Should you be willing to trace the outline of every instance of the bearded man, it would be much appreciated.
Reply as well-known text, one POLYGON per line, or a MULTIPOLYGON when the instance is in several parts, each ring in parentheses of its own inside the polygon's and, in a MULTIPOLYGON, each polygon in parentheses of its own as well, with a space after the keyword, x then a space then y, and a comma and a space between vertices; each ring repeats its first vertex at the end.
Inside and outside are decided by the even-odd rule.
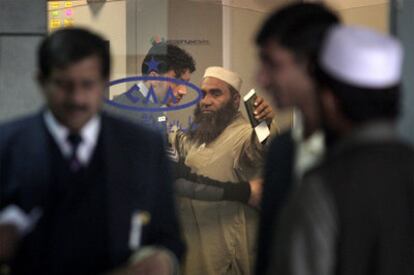
MULTIPOLYGON (((262 172, 264 151, 266 147, 266 142, 260 143, 250 124, 239 112, 241 79, 236 73, 220 67, 211 67, 206 70, 201 87, 203 97, 194 112, 194 125, 187 134, 180 131, 175 132, 170 135, 170 141, 177 151, 180 160, 196 174, 230 184, 238 184, 242 182, 250 181, 251 189, 251 197, 260 197, 261 189, 260 176, 262 172), (256 184, 251 184, 257 179, 256 184)), ((256 234, 257 210, 248 205, 233 201, 202 201, 185 198, 179 198, 178 207, 182 221, 184 235, 188 246, 188 251, 183 270, 185 274, 252 274, 256 234)), ((255 114, 257 119, 271 122, 274 116, 273 110, 261 97, 257 97, 255 104, 255 114)), ((274 122, 270 123, 271 135, 277 130, 274 122)))

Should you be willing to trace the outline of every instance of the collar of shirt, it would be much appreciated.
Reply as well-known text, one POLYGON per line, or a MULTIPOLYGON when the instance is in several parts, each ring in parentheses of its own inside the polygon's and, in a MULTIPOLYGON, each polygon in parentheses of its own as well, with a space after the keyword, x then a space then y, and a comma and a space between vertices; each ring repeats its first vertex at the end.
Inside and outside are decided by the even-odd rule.
MULTIPOLYGON (((147 98, 149 92, 149 88, 145 85, 145 83, 141 81, 137 84, 139 88, 140 93, 141 93, 144 98, 147 98)), ((152 103, 154 103, 152 96, 151 98, 150 96, 149 101, 152 103)), ((158 98, 158 102, 162 101, 163 99, 158 98)), ((162 105, 159 103, 161 105, 160 106, 164 107, 167 105, 162 105)))
MULTIPOLYGON (((84 165, 88 164, 91 158, 97 143, 98 137, 101 127, 101 119, 99 115, 95 115, 94 117, 89 120, 81 130, 80 133, 82 140, 78 148, 77 155, 80 162, 84 165)), ((50 110, 49 110, 44 113, 44 120, 47 128, 50 133, 57 144, 62 153, 66 158, 70 157, 72 152, 72 148, 67 139, 69 133, 69 129, 58 122, 50 110)))
POLYGON ((299 181, 305 173, 319 163, 325 151, 324 136, 321 131, 315 131, 312 135, 305 139, 304 140, 303 133, 303 122, 302 115, 299 111, 295 110, 294 117, 294 126, 292 130, 292 137, 296 145, 294 169, 295 169, 295 176, 299 181))
POLYGON ((146 98, 149 92, 149 90, 145 84, 145 83, 141 81, 141 82, 138 83, 139 90, 140 92, 144 97, 145 98, 146 98))

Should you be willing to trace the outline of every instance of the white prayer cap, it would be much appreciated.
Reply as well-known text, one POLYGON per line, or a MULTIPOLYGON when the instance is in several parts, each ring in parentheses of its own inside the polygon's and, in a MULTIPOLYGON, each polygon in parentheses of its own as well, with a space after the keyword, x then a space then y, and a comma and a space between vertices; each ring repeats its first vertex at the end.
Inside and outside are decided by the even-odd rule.
POLYGON ((399 83, 401 79, 401 75, 403 55, 403 51, 402 47, 398 41, 391 37, 363 27, 339 26, 339 25, 332 28, 329 32, 324 43, 320 59, 320 67, 327 73, 338 80, 357 87, 374 89, 390 87, 399 83))
POLYGON ((208 67, 205 72, 203 78, 203 79, 207 77, 213 77, 221 80, 227 83, 237 90, 238 91, 240 91, 242 83, 240 76, 236 73, 218 66, 214 66, 212 67, 208 67))

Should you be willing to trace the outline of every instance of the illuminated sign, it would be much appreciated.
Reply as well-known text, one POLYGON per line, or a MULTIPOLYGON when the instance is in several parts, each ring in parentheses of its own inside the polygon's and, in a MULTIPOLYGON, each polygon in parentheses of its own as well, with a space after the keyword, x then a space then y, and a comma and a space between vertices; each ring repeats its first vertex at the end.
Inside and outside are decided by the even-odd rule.
POLYGON ((53 1, 49 2, 49 8, 52 9, 59 9, 61 4, 60 2, 55 1, 51 2, 53 1))
POLYGON ((51 29, 53 29, 58 28, 62 26, 62 22, 61 19, 51 19, 50 21, 50 25, 51 29))
POLYGON ((74 23, 73 19, 64 19, 64 27, 71 27, 75 24, 74 23))
POLYGON ((73 9, 68 9, 65 11, 65 15, 69 17, 72 16, 73 16, 73 9))

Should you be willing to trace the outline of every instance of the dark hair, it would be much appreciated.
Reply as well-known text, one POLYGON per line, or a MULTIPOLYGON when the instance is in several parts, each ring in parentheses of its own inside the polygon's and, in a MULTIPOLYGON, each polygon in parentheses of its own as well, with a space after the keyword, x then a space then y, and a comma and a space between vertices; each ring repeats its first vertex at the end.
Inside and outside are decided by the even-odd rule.
POLYGON ((326 32, 330 27, 340 22, 338 16, 324 5, 315 3, 295 3, 286 6, 272 14, 265 22, 261 28, 256 38, 256 45, 263 46, 270 41, 273 40, 282 46, 292 51, 297 59, 304 59, 309 62, 311 67, 314 66, 326 32))
POLYGON ((395 85, 378 89, 359 87, 351 85, 335 79, 318 67, 316 71, 316 76, 317 82, 320 87, 320 91, 327 88, 337 97, 341 110, 347 118, 356 123, 367 122, 371 120, 386 119, 394 120, 398 117, 400 109, 400 84, 395 85))
POLYGON ((193 58, 189 53, 175 45, 170 44, 163 42, 156 44, 150 49, 145 57, 141 67, 141 71, 143 75, 147 75, 151 72, 149 66, 145 63, 147 63, 153 59, 159 63, 156 71, 160 74, 163 74, 173 69, 178 79, 187 69, 191 73, 195 71, 195 62, 193 58))
POLYGON ((96 56, 101 60, 101 73, 104 78, 108 80, 110 73, 110 54, 108 41, 105 40, 100 36, 85 29, 77 28, 66 28, 54 32, 43 40, 38 50, 38 66, 43 77, 47 79, 54 68, 64 68, 87 57, 96 56))

